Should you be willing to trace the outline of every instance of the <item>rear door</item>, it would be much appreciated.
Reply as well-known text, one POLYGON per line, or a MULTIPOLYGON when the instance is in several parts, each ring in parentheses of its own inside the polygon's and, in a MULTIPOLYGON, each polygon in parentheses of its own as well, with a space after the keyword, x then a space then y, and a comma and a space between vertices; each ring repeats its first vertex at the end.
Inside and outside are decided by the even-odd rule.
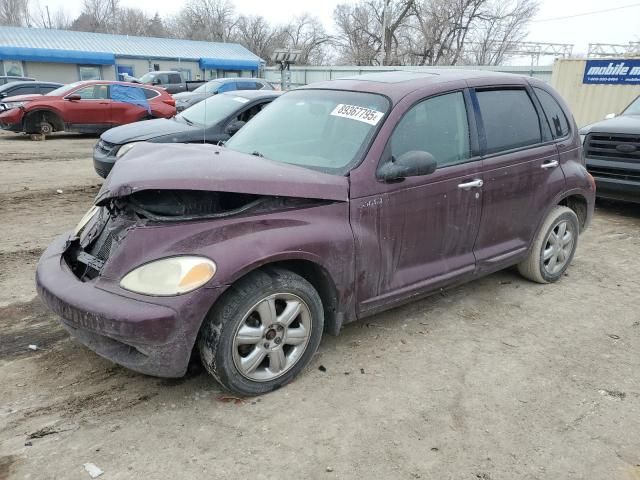
POLYGON ((65 123, 76 125, 92 125, 102 128, 110 126, 111 122, 111 101, 109 97, 109 84, 92 84, 76 90, 66 95, 64 101, 63 114, 65 123), (70 95, 80 95, 81 100, 69 100, 70 95))
POLYGON ((481 134, 483 193, 483 216, 474 249, 480 274, 496 270, 513 263, 527 251, 538 226, 554 198, 564 189, 565 179, 559 164, 558 153, 540 106, 529 87, 525 85, 498 87, 477 87, 474 91, 479 130, 481 134))

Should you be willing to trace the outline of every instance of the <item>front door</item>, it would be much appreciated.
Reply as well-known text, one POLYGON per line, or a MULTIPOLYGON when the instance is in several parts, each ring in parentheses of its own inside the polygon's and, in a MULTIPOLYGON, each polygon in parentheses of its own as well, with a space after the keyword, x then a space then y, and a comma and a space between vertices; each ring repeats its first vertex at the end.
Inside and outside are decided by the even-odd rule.
POLYGON ((474 243, 480 223, 482 199, 481 163, 472 151, 466 101, 463 91, 457 91, 422 100, 409 109, 399 122, 390 139, 384 157, 396 159, 408 151, 422 150, 431 153, 438 162, 438 169, 431 175, 407 178, 397 183, 395 188, 382 194, 353 199, 351 203, 351 221, 356 241, 356 261, 359 314, 368 314, 437 288, 454 280, 472 276, 475 270, 474 243))
POLYGON ((526 252, 535 233, 553 198, 564 189, 565 179, 559 164, 556 146, 552 141, 546 120, 536 108, 532 97, 527 88, 504 88, 478 89, 476 93, 486 144, 484 149, 486 154, 483 158, 483 221, 479 231, 475 249, 480 273, 496 270, 512 263, 526 252))
POLYGON ((67 95, 65 99, 65 123, 77 126, 83 126, 83 129, 89 126, 94 126, 98 129, 105 127, 109 127, 111 123, 111 101, 109 97, 109 86, 106 84, 94 84, 81 88, 67 95), (78 100, 68 100, 71 95, 78 95, 82 98, 78 100))

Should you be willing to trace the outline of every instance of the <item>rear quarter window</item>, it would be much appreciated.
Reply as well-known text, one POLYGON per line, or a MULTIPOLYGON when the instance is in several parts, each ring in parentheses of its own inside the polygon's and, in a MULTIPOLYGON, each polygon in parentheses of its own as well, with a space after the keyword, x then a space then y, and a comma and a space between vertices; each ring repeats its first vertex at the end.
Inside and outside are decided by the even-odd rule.
POLYGON ((525 89, 493 89, 489 90, 480 90, 476 91, 486 138, 486 153, 490 154, 536 144, 541 142, 542 138, 539 117, 531 99, 525 89))
POLYGON ((546 91, 540 88, 534 87, 534 91, 540 102, 551 129, 552 134, 554 138, 560 138, 568 135, 570 129, 568 121, 561 107, 552 95, 546 91))
POLYGON ((142 88, 143 91, 145 96, 147 99, 151 99, 155 98, 160 95, 160 93, 154 90, 149 89, 145 88, 142 88))

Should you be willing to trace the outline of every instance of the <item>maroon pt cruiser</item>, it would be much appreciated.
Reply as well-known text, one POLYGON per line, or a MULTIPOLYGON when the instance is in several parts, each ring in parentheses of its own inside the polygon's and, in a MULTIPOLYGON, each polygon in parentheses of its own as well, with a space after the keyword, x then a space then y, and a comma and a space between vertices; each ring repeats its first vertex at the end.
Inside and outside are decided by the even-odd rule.
POLYGON ((305 367, 318 347, 323 331, 336 335, 344 324, 513 265, 528 279, 545 284, 559 280, 571 262, 580 234, 593 214, 595 185, 584 166, 578 130, 564 101, 548 86, 532 78, 483 72, 437 70, 432 73, 395 72, 374 74, 317 84, 286 93, 248 123, 224 146, 138 144, 122 157, 97 196, 95 204, 75 229, 59 238, 44 252, 37 269, 38 292, 72 335, 100 355, 141 373, 170 377, 183 376, 193 351, 198 352, 206 369, 225 387, 240 394, 262 394, 288 383, 305 367))

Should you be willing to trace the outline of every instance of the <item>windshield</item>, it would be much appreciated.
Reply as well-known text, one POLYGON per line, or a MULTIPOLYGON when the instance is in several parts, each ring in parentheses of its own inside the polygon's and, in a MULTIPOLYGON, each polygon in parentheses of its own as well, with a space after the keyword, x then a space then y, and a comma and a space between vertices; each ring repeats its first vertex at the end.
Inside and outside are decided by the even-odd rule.
POLYGON ((66 85, 62 86, 50 92, 45 94, 47 96, 60 96, 64 95, 68 92, 81 85, 83 83, 81 82, 76 82, 66 85))
POLYGON ((177 119, 185 121, 186 123, 195 125, 201 127, 211 127, 223 120, 235 112, 240 110, 249 100, 240 96, 229 94, 220 94, 206 99, 185 110, 176 116, 177 119))
POLYGON ((355 165, 365 152, 378 125, 390 106, 387 99, 381 95, 366 93, 332 90, 296 90, 287 93, 275 101, 263 112, 248 123, 225 144, 227 148, 245 153, 263 156, 270 159, 336 174, 343 174, 355 165))
POLYGON ((210 94, 215 92, 221 84, 221 82, 215 81, 211 81, 200 86, 194 90, 194 93, 205 93, 210 94))
POLYGON ((639 95, 622 113, 622 115, 640 115, 640 97, 639 95))
POLYGON ((148 72, 138 79, 142 83, 151 83, 152 81, 155 77, 155 73, 153 72, 148 72))

